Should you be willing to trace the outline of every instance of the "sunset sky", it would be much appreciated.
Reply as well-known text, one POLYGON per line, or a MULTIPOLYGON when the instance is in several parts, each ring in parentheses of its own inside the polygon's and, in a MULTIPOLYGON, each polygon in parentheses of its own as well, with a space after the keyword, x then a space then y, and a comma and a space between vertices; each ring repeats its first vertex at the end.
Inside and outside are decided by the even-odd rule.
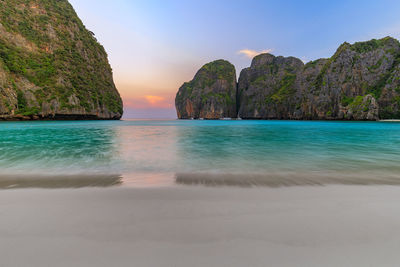
POLYGON ((352 42, 384 37, 388 35, 400 39, 400 1, 248 1, 205 0, 201 1, 123 0, 69 0, 86 26, 95 33, 97 38, 107 51, 114 74, 115 83, 124 100, 125 118, 175 118, 174 97, 181 84, 192 79, 196 71, 205 63, 222 58, 230 61, 237 67, 238 75, 241 69, 250 65, 251 58, 261 52, 269 52, 276 55, 295 56, 305 61, 331 56, 339 45, 345 41, 352 42))

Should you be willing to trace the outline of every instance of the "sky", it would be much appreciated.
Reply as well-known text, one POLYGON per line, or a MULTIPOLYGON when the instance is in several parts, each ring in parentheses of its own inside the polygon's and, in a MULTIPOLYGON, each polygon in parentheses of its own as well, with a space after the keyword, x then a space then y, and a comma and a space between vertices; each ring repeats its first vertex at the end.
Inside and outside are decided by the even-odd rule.
POLYGON ((115 83, 124 101, 124 118, 177 118, 173 100, 179 88, 185 81, 190 81, 201 66, 216 59, 226 59, 236 66, 238 77, 241 70, 250 65, 252 57, 262 52, 267 52, 277 55, 298 57, 305 62, 332 55, 341 43, 346 41, 351 43, 390 36, 400 39, 400 1, 381 0, 377 1, 337 1, 311 0, 307 1, 213 0, 192 1, 187 0, 69 0, 87 28, 95 33, 96 38, 106 48, 113 71, 115 83))

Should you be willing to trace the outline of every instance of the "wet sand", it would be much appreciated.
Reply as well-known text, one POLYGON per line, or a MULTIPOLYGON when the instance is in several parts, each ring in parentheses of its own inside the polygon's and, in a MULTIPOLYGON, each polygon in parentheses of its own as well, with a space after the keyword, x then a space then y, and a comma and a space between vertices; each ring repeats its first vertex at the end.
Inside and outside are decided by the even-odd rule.
POLYGON ((226 187, 181 186, 158 188, 129 188, 125 187, 66 189, 28 189, 2 190, 0 194, 0 266, 199 266, 397 266, 399 261, 400 235, 397 228, 400 224, 400 186, 359 186, 331 185, 327 186, 307 186, 278 188, 260 187, 252 188, 226 187))
POLYGON ((272 172, 260 174, 254 173, 235 173, 214 173, 210 172, 196 173, 179 173, 175 174, 175 183, 185 185, 202 185, 210 187, 226 186, 243 187, 270 187, 274 188, 279 187, 315 186, 334 185, 400 185, 400 177, 398 173, 387 173, 357 170, 357 172, 334 172, 330 171, 306 172, 296 171, 298 172, 272 172))
POLYGON ((2 174, 0 177, 0 189, 34 188, 45 188, 49 189, 64 188, 73 188, 96 187, 108 187, 120 185, 122 184, 122 176, 117 174, 113 175, 98 175, 100 174, 84 175, 83 174, 75 175, 25 175, 27 174, 21 175, 16 174, 12 175, 6 175, 2 174))

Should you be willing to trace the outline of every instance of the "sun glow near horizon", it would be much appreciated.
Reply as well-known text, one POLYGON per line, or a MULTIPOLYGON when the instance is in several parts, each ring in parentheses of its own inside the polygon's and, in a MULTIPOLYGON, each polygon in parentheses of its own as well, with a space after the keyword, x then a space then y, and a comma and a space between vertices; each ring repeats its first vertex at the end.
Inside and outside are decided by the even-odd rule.
POLYGON ((167 113, 175 118, 174 98, 180 86, 185 82, 190 81, 201 66, 217 59, 225 59, 235 65, 238 75, 242 69, 249 66, 253 57, 261 53, 271 52, 275 55, 294 56, 306 61, 331 56, 340 44, 346 41, 351 42, 383 37, 389 35, 399 39, 398 32, 400 4, 392 1, 368 2, 357 0, 350 3, 344 0, 335 1, 335 3, 309 0, 307 4, 292 0, 284 1, 265 1, 253 0, 251 5, 245 0, 215 2, 207 0, 201 2, 172 0, 167 2, 159 0, 144 1, 70 0, 75 9, 87 28, 95 33, 97 38, 107 51, 114 74, 114 81, 124 101, 125 116, 146 116, 146 112, 162 116, 167 113), (371 20, 372 15, 377 19, 371 20))

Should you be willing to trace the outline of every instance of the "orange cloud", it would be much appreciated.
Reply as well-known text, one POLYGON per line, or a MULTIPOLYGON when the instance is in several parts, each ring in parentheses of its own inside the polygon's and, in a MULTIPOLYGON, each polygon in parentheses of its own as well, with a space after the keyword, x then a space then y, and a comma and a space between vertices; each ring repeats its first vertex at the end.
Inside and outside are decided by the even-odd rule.
POLYGON ((260 51, 253 50, 249 49, 243 49, 239 51, 238 50, 238 54, 242 54, 251 59, 256 56, 263 53, 270 53, 274 50, 270 49, 268 49, 260 51))
POLYGON ((149 95, 145 95, 144 97, 150 105, 155 106, 156 106, 165 100, 165 98, 160 96, 149 95))

